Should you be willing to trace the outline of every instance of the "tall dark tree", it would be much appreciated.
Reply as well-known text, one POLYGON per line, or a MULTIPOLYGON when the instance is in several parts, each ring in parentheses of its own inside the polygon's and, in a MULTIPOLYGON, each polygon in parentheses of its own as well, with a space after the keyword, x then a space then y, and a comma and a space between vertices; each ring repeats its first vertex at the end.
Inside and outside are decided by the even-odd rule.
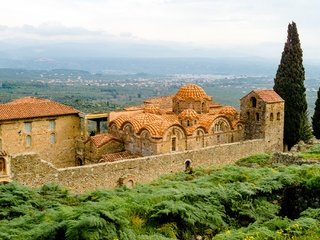
POLYGON ((303 56, 296 24, 293 22, 288 24, 288 33, 287 40, 285 44, 280 63, 274 81, 274 89, 285 101, 284 142, 288 147, 289 149, 300 140, 306 140, 310 137, 306 130, 310 128, 308 121, 307 113, 306 90, 304 86, 305 74, 302 56, 303 56))
POLYGON ((320 139, 320 87, 317 93, 317 99, 315 103, 314 116, 313 114, 312 120, 312 124, 313 132, 314 136, 318 139, 320 139))

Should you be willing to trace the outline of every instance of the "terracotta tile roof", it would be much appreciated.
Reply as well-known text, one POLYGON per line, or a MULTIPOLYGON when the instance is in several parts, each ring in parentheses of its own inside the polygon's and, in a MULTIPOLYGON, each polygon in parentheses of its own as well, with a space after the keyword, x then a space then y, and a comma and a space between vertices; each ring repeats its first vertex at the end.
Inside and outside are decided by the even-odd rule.
POLYGON ((141 157, 141 156, 137 154, 133 154, 128 151, 122 151, 124 152, 111 153, 103 155, 99 161, 100 163, 103 162, 113 162, 125 159, 130 159, 134 158, 141 157))
POLYGON ((195 110, 191 109, 186 109, 179 114, 179 119, 186 120, 184 119, 189 119, 193 120, 194 119, 199 119, 198 113, 195 110))
POLYGON ((170 96, 163 96, 152 98, 146 99, 144 100, 144 104, 151 104, 157 106, 158 106, 162 109, 167 108, 172 108, 172 100, 173 96, 172 95, 170 96))
POLYGON ((87 143, 88 141, 92 141, 94 145, 98 148, 102 147, 104 145, 112 140, 118 141, 122 141, 121 140, 117 138, 112 135, 107 133, 102 133, 104 134, 98 134, 94 136, 90 136, 87 141, 84 142, 87 143))
POLYGON ((275 91, 270 89, 262 90, 256 89, 258 90, 253 90, 262 100, 268 103, 282 102, 284 101, 275 91))
POLYGON ((206 99, 211 100, 212 98, 206 94, 204 90, 199 86, 195 84, 189 84, 182 86, 178 91, 174 97, 174 99, 182 100, 193 99, 197 101, 199 100, 206 99))
POLYGON ((0 104, 0 121, 3 120, 29 119, 31 118, 55 116, 68 115, 77 114, 80 112, 73 108, 47 99, 43 99, 32 97, 24 97, 26 98, 21 98, 5 104, 0 104))

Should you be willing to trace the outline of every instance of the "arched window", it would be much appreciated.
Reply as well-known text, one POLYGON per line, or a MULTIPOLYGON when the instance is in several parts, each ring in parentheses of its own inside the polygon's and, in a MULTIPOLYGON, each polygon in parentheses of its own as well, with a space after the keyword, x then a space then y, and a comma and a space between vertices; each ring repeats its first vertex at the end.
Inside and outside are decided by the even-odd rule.
POLYGON ((26 146, 29 147, 31 146, 32 142, 31 136, 29 135, 27 135, 25 140, 26 142, 26 146))
POLYGON ((273 121, 273 113, 270 113, 270 121, 273 121))
POLYGON ((205 112, 205 104, 206 103, 202 102, 201 107, 201 111, 204 112, 205 112))
POLYGON ((50 133, 50 138, 49 139, 51 144, 55 144, 56 142, 56 136, 53 132, 51 135, 50 133))
POLYGON ((278 112, 277 115, 277 120, 280 120, 280 112, 278 112))
POLYGON ((187 126, 190 126, 190 120, 187 120, 187 126))
POLYGON ((255 97, 251 97, 251 107, 256 108, 256 105, 257 101, 255 97))
POLYGON ((256 121, 260 121, 260 117, 259 113, 256 113, 256 121))

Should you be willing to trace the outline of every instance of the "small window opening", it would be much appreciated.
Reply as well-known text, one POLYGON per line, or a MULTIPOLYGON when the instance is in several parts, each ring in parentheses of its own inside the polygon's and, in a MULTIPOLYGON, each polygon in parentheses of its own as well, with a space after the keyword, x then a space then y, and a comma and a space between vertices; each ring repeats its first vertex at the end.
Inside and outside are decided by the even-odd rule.
POLYGON ((247 112, 247 118, 249 121, 250 117, 250 112, 247 112))
POLYGON ((280 120, 280 112, 278 112, 277 115, 277 120, 280 120))
POLYGON ((32 142, 31 136, 29 135, 27 135, 25 141, 26 139, 26 146, 29 147, 31 146, 32 142))
POLYGON ((31 133, 32 129, 32 123, 30 122, 26 122, 25 121, 24 126, 25 133, 31 133))
POLYGON ((176 138, 174 138, 176 137, 172 138, 172 151, 176 151, 176 138))
POLYGON ((251 97, 251 107, 256 108, 257 101, 255 97, 251 97))
POLYGON ((273 113, 270 113, 270 121, 273 121, 273 113))
POLYGON ((50 142, 51 144, 55 144, 56 142, 56 136, 53 132, 51 135, 50 133, 50 142))
POLYGON ((259 113, 256 113, 256 121, 259 121, 260 120, 260 116, 259 113))

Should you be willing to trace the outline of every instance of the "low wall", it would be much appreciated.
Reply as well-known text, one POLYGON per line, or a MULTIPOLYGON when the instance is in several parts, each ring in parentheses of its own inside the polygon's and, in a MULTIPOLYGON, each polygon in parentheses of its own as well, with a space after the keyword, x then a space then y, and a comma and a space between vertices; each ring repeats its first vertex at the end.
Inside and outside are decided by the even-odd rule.
POLYGON ((122 179, 125 182, 127 178, 137 183, 142 183, 149 182, 156 179, 165 174, 179 172, 185 170, 185 164, 186 160, 190 160, 193 168, 201 166, 206 167, 213 165, 227 164, 232 163, 241 158, 255 154, 265 152, 266 142, 262 139, 213 146, 201 149, 173 153, 119 161, 110 163, 101 163, 97 164, 66 168, 56 168, 46 161, 40 160, 38 156, 34 154, 13 156, 11 160, 11 167, 13 179, 23 184, 33 187, 38 187, 49 182, 54 182, 64 186, 74 192, 82 192, 91 191, 100 188, 112 188, 117 186, 122 179))

